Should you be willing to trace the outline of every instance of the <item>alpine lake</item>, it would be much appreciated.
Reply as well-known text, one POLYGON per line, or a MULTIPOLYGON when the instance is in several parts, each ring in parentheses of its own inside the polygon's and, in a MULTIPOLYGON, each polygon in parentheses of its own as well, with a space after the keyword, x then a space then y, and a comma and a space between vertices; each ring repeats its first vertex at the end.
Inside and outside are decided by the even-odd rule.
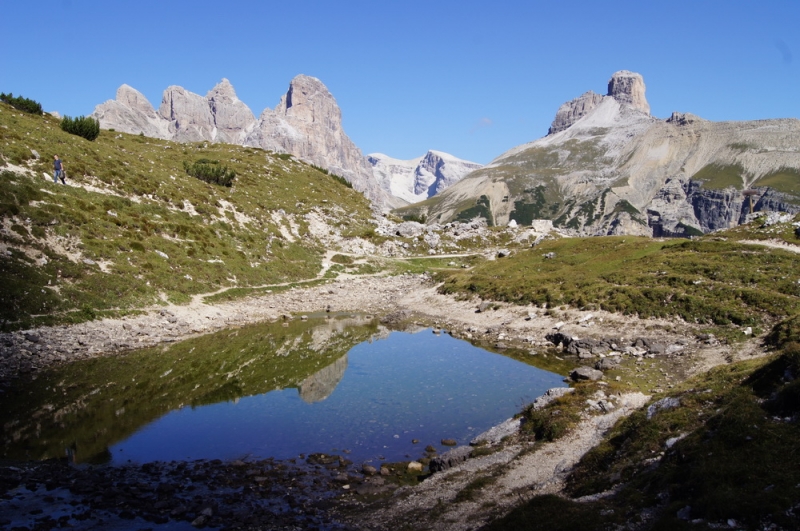
POLYGON ((210 459, 290 459, 314 453, 341 454, 356 463, 402 462, 424 457, 426 447, 433 446, 440 453, 450 449, 441 442, 447 438, 462 446, 481 433, 518 413, 522 407, 550 388, 563 386, 563 376, 529 364, 543 357, 512 351, 496 353, 428 328, 392 332, 370 316, 348 315, 312 315, 307 319, 247 326, 144 350, 76 362, 42 372, 32 378, 18 380, 1 401, 2 458, 13 460, 67 459, 77 464, 121 464, 210 459))

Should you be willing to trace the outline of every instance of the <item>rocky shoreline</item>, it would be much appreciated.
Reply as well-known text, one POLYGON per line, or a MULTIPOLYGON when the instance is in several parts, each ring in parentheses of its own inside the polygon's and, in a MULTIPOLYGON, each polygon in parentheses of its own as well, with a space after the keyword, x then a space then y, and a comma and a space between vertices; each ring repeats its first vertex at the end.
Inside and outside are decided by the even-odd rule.
MULTIPOLYGON (((426 511, 442 497, 454 496, 471 478, 497 469, 501 462, 510 471, 503 481, 509 486, 477 504, 459 504, 447 513, 449 530, 474 529, 491 516, 479 503, 490 503, 499 511, 508 508, 509 492, 555 492, 571 466, 598 441, 615 420, 646 403, 642 393, 597 399, 613 406, 608 412, 589 415, 572 436, 527 455, 532 461, 526 465, 518 457, 530 442, 518 441, 488 456, 454 460, 448 469, 412 488, 399 486, 412 478, 403 465, 370 472, 342 456, 304 456, 297 460, 171 462, 117 467, 72 466, 66 461, 0 464, 0 514, 16 515, 0 517, 0 526, 27 521, 20 528, 48 529, 69 524, 85 529, 160 529, 182 521, 184 526, 242 529, 388 529, 411 511, 426 511), (394 496, 374 506, 371 502, 394 492, 394 496)), ((610 314, 513 306, 477 300, 462 300, 439 294, 427 275, 346 278, 305 289, 292 289, 228 303, 204 304, 199 297, 185 306, 167 305, 150 309, 139 316, 0 334, 0 392, 6 392, 12 379, 56 365, 98 356, 117 355, 133 349, 167 343, 251 323, 296 318, 316 312, 356 312, 377 315, 387 327, 426 326, 495 348, 515 347, 536 356, 560 344, 564 354, 591 366, 623 356, 636 365, 656 356, 673 356, 680 370, 671 377, 677 378, 756 353, 752 346, 733 348, 697 333, 695 327, 680 322, 636 319, 610 314)), ((442 519, 428 522, 440 527, 442 519)))

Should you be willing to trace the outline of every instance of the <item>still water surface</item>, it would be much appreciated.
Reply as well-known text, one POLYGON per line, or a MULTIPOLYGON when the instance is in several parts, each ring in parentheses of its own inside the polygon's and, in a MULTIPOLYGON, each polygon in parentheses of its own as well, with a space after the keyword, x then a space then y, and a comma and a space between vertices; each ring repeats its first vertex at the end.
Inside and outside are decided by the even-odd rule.
POLYGON ((107 367, 96 363, 83 370, 54 373, 33 383, 41 396, 67 397, 60 403, 40 403, 33 412, 20 409, 17 414, 38 417, 38 428, 17 424, 26 444, 6 444, 6 456, 42 458, 68 454, 78 461, 121 463, 196 459, 264 457, 289 458, 314 452, 343 453, 356 462, 384 460, 397 461, 420 458, 428 443, 442 451, 441 439, 451 438, 464 445, 474 436, 517 413, 521 407, 551 387, 562 386, 562 377, 428 329, 413 333, 388 331, 362 319, 313 319, 307 323, 294 323, 289 327, 263 325, 171 347, 119 358, 107 367))

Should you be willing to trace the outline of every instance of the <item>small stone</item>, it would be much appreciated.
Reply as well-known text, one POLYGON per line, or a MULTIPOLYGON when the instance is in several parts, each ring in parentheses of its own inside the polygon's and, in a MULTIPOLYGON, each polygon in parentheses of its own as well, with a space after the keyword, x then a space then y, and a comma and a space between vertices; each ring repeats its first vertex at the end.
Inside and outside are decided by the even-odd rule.
POLYGON ((423 468, 424 468, 422 464, 416 461, 413 461, 408 464, 407 468, 409 472, 422 472, 423 468))
POLYGON ((457 441, 451 438, 441 439, 441 444, 445 446, 455 446, 457 445, 457 441))

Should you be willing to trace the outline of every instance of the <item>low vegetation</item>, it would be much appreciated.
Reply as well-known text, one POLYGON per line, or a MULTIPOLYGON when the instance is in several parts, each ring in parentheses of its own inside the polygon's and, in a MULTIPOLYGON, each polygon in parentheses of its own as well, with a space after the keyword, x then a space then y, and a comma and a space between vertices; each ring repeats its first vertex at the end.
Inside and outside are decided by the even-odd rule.
POLYGON ((227 166, 220 165, 216 160, 201 159, 192 163, 184 161, 183 166, 187 174, 210 184, 214 184, 227 187, 231 187, 236 176, 235 171, 229 170, 227 166))
POLYGON ((546 305, 550 308, 565 305, 581 309, 599 309, 641 317, 677 317, 689 322, 761 327, 800 310, 800 279, 796 272, 797 255, 788 251, 721 240, 711 237, 694 240, 661 241, 630 237, 571 238, 544 242, 535 248, 495 262, 480 265, 468 272, 450 274, 440 291, 520 304, 546 305))
POLYGON ((315 213, 343 232, 358 233, 373 229, 368 201, 360 194, 294 158, 252 148, 210 143, 183 144, 103 130, 93 143, 63 132, 56 117, 26 114, 0 102, 0 245, 0 328, 8 330, 46 324, 75 322, 123 313, 168 300, 174 302, 188 301, 192 295, 217 291, 222 288, 251 288, 312 278, 321 270, 322 250, 316 240, 304 237, 309 230, 304 216, 315 213), (204 160, 215 161, 237 175, 231 187, 212 185, 186 174, 183 162, 204 160), (53 184, 51 175, 53 154, 63 159, 70 176, 67 186, 53 184))
POLYGON ((18 110, 28 113, 38 115, 43 115, 43 110, 41 104, 31 99, 20 96, 14 97, 12 93, 7 94, 3 93, 0 93, 0 101, 9 105, 18 110))
POLYGON ((87 140, 94 141, 99 135, 100 131, 99 122, 96 118, 81 116, 74 118, 66 116, 62 119, 60 126, 62 130, 68 133, 79 136, 87 140))
POLYGON ((742 189, 744 182, 743 178, 744 170, 741 165, 733 165, 711 164, 704 167, 691 177, 694 180, 702 182, 705 189, 723 189, 729 187, 733 187, 737 189, 742 189))

